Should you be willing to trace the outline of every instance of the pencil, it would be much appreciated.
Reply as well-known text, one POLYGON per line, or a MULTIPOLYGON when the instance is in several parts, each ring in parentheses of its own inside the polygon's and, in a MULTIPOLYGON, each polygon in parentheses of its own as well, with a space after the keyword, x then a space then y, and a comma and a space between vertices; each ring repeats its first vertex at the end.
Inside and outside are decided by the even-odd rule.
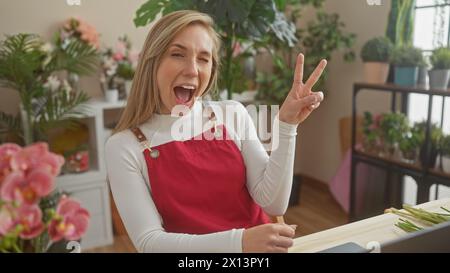
POLYGON ((285 224, 284 217, 282 216, 276 216, 277 223, 284 224, 285 224))

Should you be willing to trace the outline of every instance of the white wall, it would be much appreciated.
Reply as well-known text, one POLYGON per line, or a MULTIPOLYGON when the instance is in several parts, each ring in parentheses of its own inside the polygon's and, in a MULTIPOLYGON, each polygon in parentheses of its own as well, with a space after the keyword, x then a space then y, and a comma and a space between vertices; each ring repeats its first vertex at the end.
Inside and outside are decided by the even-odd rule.
MULTIPOLYGON (((333 0, 326 3, 327 12, 338 13, 346 26, 346 30, 357 35, 356 42, 354 47, 357 54, 356 62, 348 63, 343 62, 341 53, 334 54, 327 67, 329 74, 325 99, 318 110, 313 113, 299 128, 299 136, 297 140, 297 151, 295 171, 312 177, 316 179, 327 183, 331 180, 338 168, 341 161, 339 130, 339 119, 351 115, 352 83, 363 80, 363 66, 358 54, 362 46, 368 39, 385 34, 390 6, 390 1, 382 0, 382 6, 368 6, 365 0, 333 0)), ((390 104, 386 95, 377 93, 362 93, 359 98, 360 109, 376 112, 383 112, 390 104)))

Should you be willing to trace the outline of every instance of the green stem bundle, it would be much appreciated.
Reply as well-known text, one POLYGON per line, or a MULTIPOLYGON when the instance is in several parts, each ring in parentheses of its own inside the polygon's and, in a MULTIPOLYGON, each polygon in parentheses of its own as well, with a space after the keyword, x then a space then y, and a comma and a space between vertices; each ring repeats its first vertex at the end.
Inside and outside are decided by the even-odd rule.
POLYGON ((401 211, 394 208, 388 209, 384 212, 389 213, 393 213, 397 215, 411 219, 411 221, 400 218, 398 223, 394 225, 409 233, 417 231, 424 228, 417 225, 412 222, 413 221, 417 222, 425 226, 431 226, 445 222, 450 221, 450 211, 442 206, 441 209, 449 213, 442 213, 430 212, 423 209, 417 208, 413 208, 412 206, 404 204, 403 208, 406 212, 401 211))

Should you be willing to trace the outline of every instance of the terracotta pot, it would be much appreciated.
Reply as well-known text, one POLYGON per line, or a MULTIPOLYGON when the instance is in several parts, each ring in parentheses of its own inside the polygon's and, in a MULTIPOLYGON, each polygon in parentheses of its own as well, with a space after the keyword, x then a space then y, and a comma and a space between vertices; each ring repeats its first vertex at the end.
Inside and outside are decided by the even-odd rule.
POLYGON ((365 63, 364 64, 364 70, 365 80, 367 83, 378 84, 382 84, 386 83, 389 72, 389 63, 373 62, 367 62, 365 63))

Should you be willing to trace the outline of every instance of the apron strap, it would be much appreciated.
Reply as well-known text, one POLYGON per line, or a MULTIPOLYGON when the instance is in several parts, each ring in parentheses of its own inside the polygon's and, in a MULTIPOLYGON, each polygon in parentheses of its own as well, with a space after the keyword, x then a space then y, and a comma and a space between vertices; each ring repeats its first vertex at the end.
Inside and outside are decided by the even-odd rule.
POLYGON ((130 128, 131 131, 135 136, 140 144, 143 146, 144 150, 147 149, 151 152, 152 152, 152 148, 151 150, 149 143, 147 139, 139 127, 133 127, 135 128, 130 128))
POLYGON ((143 133, 140 129, 139 127, 135 127, 130 129, 135 136, 138 140, 140 143, 146 141, 147 141, 147 139, 143 133))

